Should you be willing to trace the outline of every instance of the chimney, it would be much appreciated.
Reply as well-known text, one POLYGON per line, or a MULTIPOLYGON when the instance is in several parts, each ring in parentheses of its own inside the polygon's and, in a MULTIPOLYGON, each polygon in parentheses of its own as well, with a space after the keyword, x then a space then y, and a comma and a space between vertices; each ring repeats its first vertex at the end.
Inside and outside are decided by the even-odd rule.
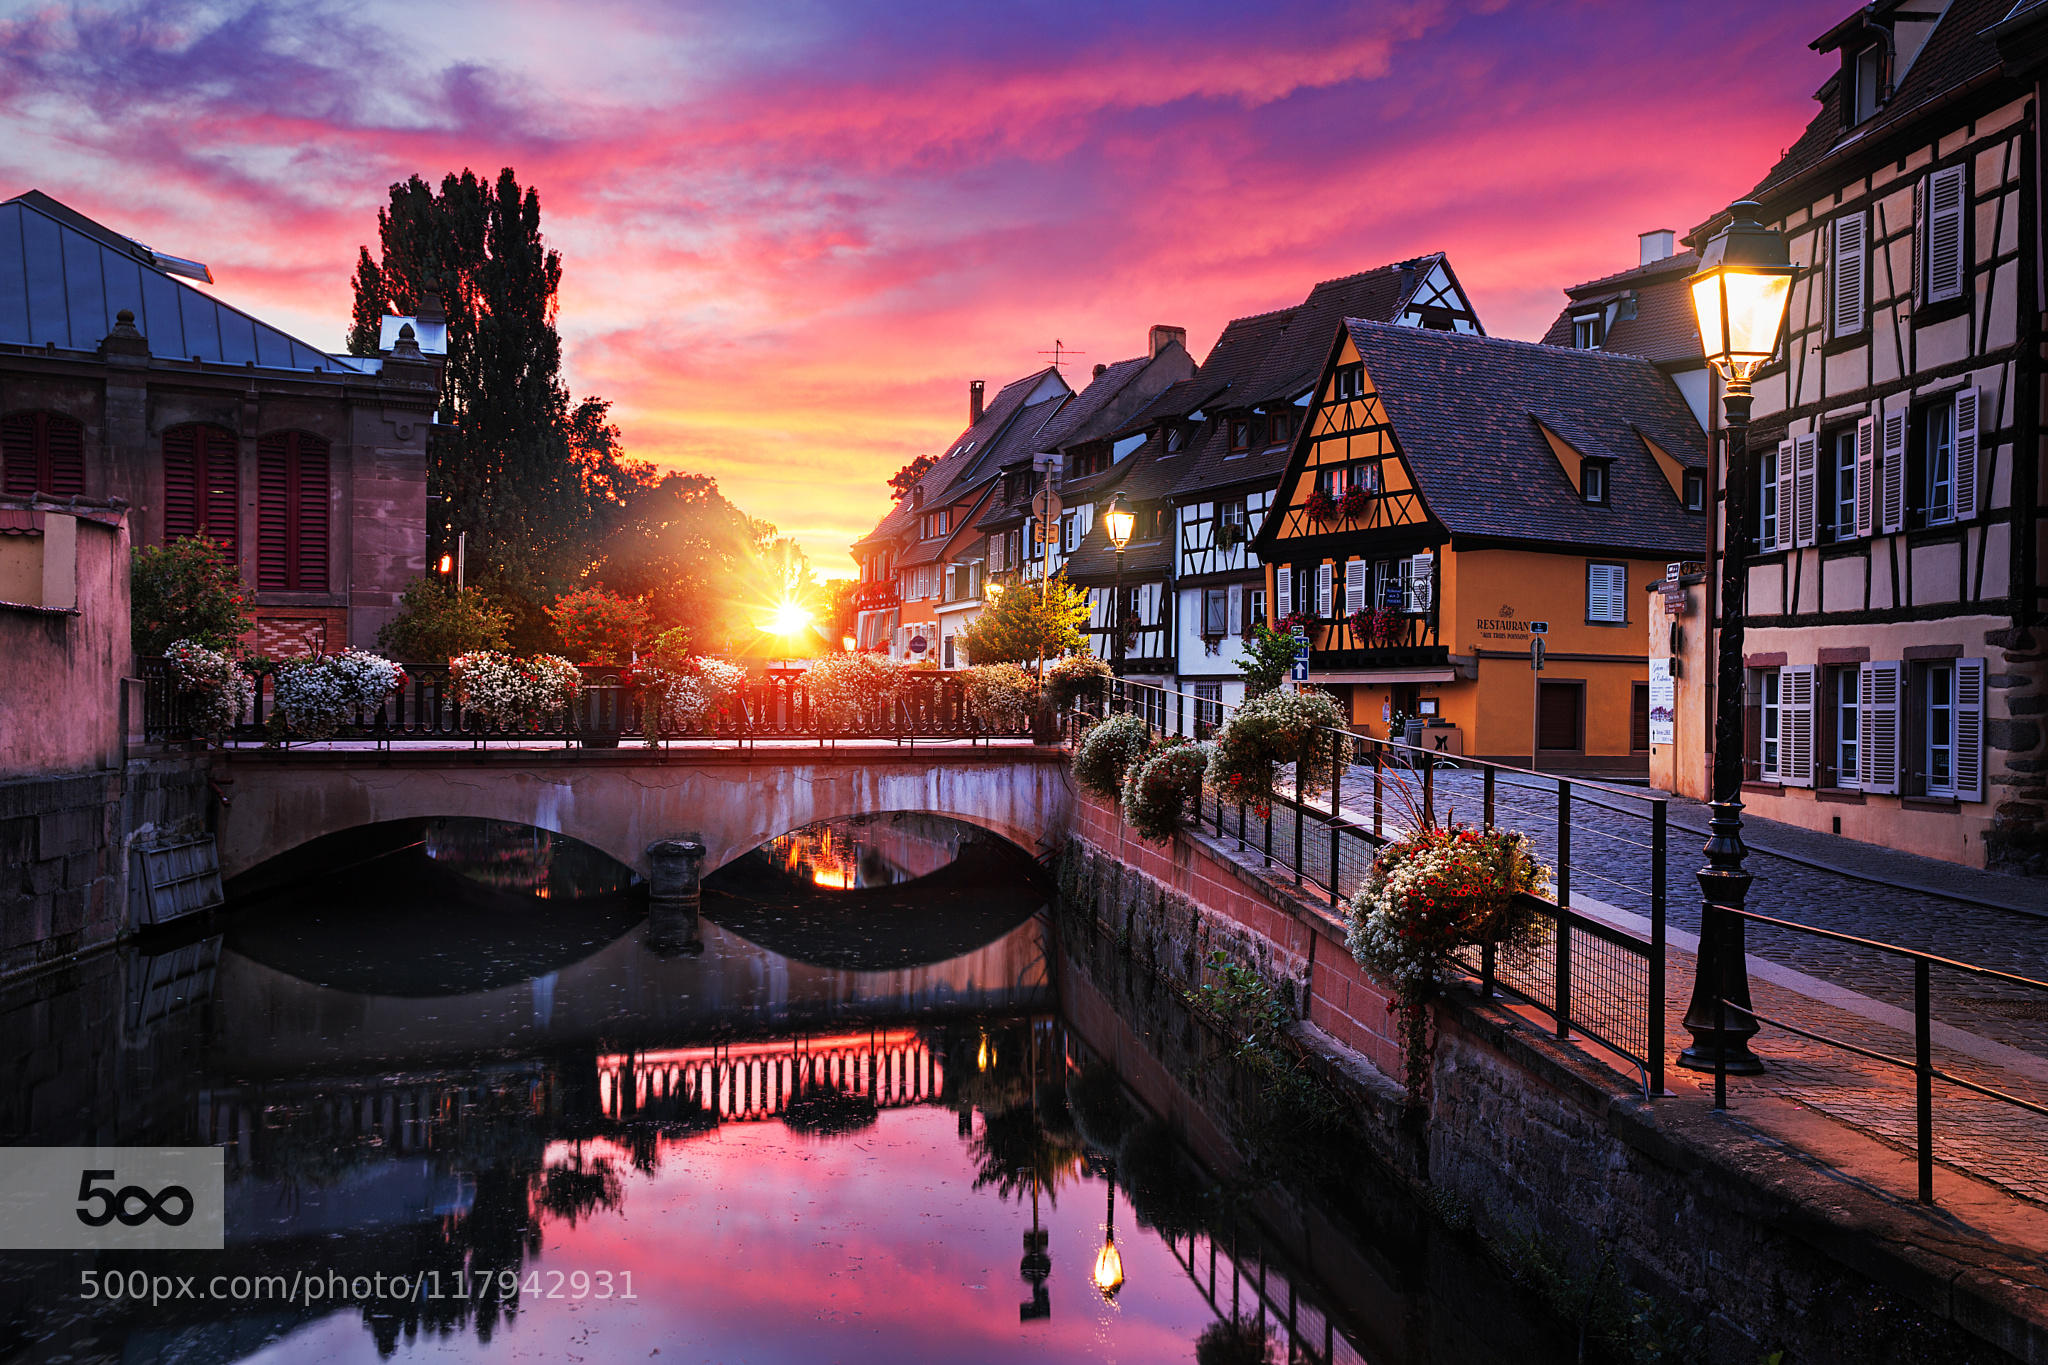
POLYGON ((446 319, 441 297, 438 292, 429 290, 421 293, 415 316, 422 323, 445 323, 446 319))
POLYGON ((1639 234, 1640 252, 1640 265, 1644 266, 1672 257, 1675 253, 1675 232, 1671 229, 1659 229, 1639 234))
POLYGON ((1107 365, 1103 363, 1098 363, 1093 366, 1091 378, 1100 378, 1106 371, 1107 365))
POLYGON ((1170 344, 1178 343, 1185 349, 1187 335, 1186 328, 1159 324, 1155 324, 1150 328, 1149 341, 1149 357, 1155 357, 1170 344))
POLYGON ((984 411, 984 381, 978 379, 970 382, 970 397, 969 410, 970 426, 977 424, 982 418, 984 411))

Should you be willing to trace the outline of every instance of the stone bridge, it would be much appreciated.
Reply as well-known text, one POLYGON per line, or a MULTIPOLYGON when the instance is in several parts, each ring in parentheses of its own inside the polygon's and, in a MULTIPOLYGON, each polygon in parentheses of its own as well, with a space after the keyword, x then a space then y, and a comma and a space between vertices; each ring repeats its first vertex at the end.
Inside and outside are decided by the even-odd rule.
POLYGON ((1058 746, 1011 743, 903 745, 863 742, 826 749, 811 745, 646 750, 319 747, 282 750, 230 749, 217 756, 213 777, 226 800, 216 829, 222 874, 232 880, 316 838, 360 827, 404 819, 474 817, 531 825, 581 840, 649 877, 651 844, 691 839, 705 846, 701 869, 706 874, 781 834, 820 820, 867 813, 918 812, 947 816, 981 827, 1036 855, 1052 846, 1065 829, 1073 798, 1063 752, 1058 746))

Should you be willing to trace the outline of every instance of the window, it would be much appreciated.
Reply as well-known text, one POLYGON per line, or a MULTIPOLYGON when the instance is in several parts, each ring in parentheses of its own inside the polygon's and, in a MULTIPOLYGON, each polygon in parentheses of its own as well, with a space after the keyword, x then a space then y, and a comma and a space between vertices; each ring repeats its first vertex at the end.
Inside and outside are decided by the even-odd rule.
POLYGON ((1587 459, 1582 462, 1581 489, 1583 500, 1590 504, 1605 505, 1608 500, 1608 480, 1609 474, 1608 461, 1594 459, 1587 459))
POLYGON ((1251 441, 1251 424, 1247 418, 1233 418, 1229 423, 1229 442, 1231 451, 1243 451, 1249 448, 1251 441))
POLYGON ((1146 538, 1152 540, 1163 539, 1167 523, 1167 510, 1162 504, 1153 504, 1142 515, 1147 528, 1146 538))
POLYGON ((1587 599, 1586 618, 1589 623, 1626 624, 1626 566, 1622 564, 1602 563, 1589 563, 1587 567, 1587 599))
POLYGON ((322 592, 328 589, 329 446, 323 439, 303 432, 278 432, 264 436, 258 443, 258 506, 257 577, 260 590, 322 592))
POLYGON ((1222 717, 1221 698, 1221 684, 1214 682, 1198 682, 1193 685, 1193 692, 1196 700, 1195 717, 1198 738, 1205 738, 1221 724, 1222 717))
POLYGON ((1228 604, 1228 590, 1221 588, 1205 589, 1203 596, 1203 619, 1202 634, 1208 638, 1219 638, 1228 632, 1227 608, 1228 604))
POLYGON ((1292 436, 1292 414, 1284 412, 1273 414, 1270 420, 1270 442, 1276 444, 1287 441, 1292 436))
POLYGON ((1919 690, 1922 700, 1921 716, 1923 727, 1923 768, 1928 794, 1949 794, 1953 792, 1955 755, 1955 670, 1952 662, 1927 664, 1920 669, 1919 690))
POLYGON ((938 538, 948 534, 951 526, 951 509, 943 509, 923 514, 920 519, 920 539, 938 538))
POLYGON ((1600 350, 1604 337, 1604 315, 1600 313, 1573 317, 1573 348, 1584 350, 1600 350))
POLYGON ((1072 554, 1077 549, 1080 535, 1080 520, 1077 512, 1069 512, 1062 517, 1062 547, 1065 553, 1072 554))
POLYGON ((1245 595, 1246 608, 1244 618, 1240 625, 1240 634, 1249 634, 1255 624, 1263 623, 1266 619, 1266 590, 1262 588, 1252 588, 1245 595))
POLYGON ((1833 221, 1831 231, 1830 284, 1829 288, 1831 332, 1837 338, 1863 333, 1865 324, 1865 277, 1868 259, 1867 214, 1860 212, 1841 216, 1833 221))
POLYGON ((1983 801, 1983 705, 1985 686, 1985 660, 1956 658, 1915 665, 1912 680, 1918 736, 1917 753, 1924 778, 1919 785, 1926 795, 1972 801, 1983 801))
POLYGON ((58 499, 84 494, 83 424, 73 419, 53 412, 23 412, 8 415, 0 424, 0 467, 4 467, 4 492, 10 497, 26 497, 38 493, 58 499))
POLYGON ((1686 510, 1692 512, 1704 512, 1706 501, 1706 481, 1704 472, 1697 470, 1685 470, 1682 475, 1683 502, 1686 510))
POLYGON ((1874 116, 1881 104, 1883 95, 1884 46, 1880 43, 1875 43, 1857 52, 1850 65, 1850 96, 1844 107, 1849 112, 1851 125, 1859 124, 1874 116))
POLYGON ((1341 366, 1336 370, 1333 394, 1335 401, 1349 401, 1362 397, 1364 372, 1362 363, 1341 366))
POLYGON ((169 428, 162 436, 165 484, 164 521, 166 539, 205 535, 222 545, 231 561, 237 560, 238 492, 238 442, 233 433, 214 426, 193 424, 169 428))
POLYGON ((1920 470, 1923 496, 1921 502, 1925 524, 1933 525, 1953 520, 1955 491, 1954 409, 1946 402, 1927 407, 1922 415, 1920 470))
POLYGON ((1826 691, 1829 725, 1829 761, 1834 771, 1834 786, 1855 787, 1859 780, 1859 690, 1860 668, 1854 665, 1829 668, 1826 691))
POLYGON ((1752 682, 1757 686, 1761 724, 1761 744, 1760 755, 1763 778, 1768 781, 1778 781, 1780 770, 1781 717, 1780 702, 1780 675, 1776 667, 1751 671, 1752 682))
POLYGON ((1217 505, 1216 513, 1219 526, 1231 526, 1241 533, 1246 525, 1246 506, 1242 499, 1222 502, 1217 505))
POLYGON ((1779 517, 1779 451, 1777 446, 1767 444, 1756 452, 1759 483, 1757 509, 1757 547, 1760 552, 1771 552, 1778 547, 1779 517))
POLYGON ((1827 437, 1824 447, 1826 454, 1822 475, 1822 518, 1828 540, 1845 541, 1856 537, 1858 495, 1857 482, 1858 430, 1850 427, 1827 437))
POLYGON ((1177 423, 1168 427, 1166 432, 1165 449, 1168 454, 1176 453, 1184 448, 1186 440, 1186 429, 1177 423))

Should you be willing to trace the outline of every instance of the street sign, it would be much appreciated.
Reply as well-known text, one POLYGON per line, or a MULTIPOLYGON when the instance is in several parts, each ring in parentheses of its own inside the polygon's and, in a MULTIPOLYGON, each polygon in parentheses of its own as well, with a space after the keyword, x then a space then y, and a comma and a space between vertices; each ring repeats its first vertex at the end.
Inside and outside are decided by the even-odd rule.
POLYGON ((927 639, 919 633, 913 636, 908 643, 908 650, 914 654, 923 654, 929 646, 927 639))
POLYGON ((1293 683, 1305 683, 1309 681, 1309 664, 1305 658, 1297 657, 1293 664, 1291 675, 1293 683))
POLYGON ((1547 621, 1537 621, 1533 620, 1528 623, 1528 630, 1531 636, 1542 636, 1547 635, 1548 625, 1547 621))
POLYGON ((1545 663, 1545 641, 1540 637, 1532 637, 1531 642, 1531 651, 1530 658, 1532 670, 1538 672, 1543 670, 1545 663))

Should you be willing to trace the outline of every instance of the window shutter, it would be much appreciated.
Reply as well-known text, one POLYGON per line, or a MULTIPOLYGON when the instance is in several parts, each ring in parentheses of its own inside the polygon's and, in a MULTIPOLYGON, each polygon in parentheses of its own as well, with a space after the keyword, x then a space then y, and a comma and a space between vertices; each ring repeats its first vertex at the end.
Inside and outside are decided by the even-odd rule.
POLYGON ((1908 415, 1905 409, 1884 412, 1882 423, 1882 462, 1880 471, 1879 500, 1880 530, 1887 534, 1902 531, 1904 524, 1906 439, 1908 415))
POLYGON ((1224 625, 1224 634, 1232 633, 1238 630, 1243 619, 1243 585, 1232 585, 1228 588, 1227 607, 1227 614, 1224 625))
POLYGON ((1955 398, 1953 489, 1953 518, 1959 520, 1973 519, 1978 513, 1978 490, 1980 391, 1970 386, 1959 391, 1955 398))
POLYGON ((1952 766, 1955 794, 1958 800, 1984 801, 1984 713, 1986 664, 1984 659, 1958 659, 1955 663, 1954 741, 1952 766))
POLYGON ((1780 678, 1780 768, 1779 779, 1784 785, 1812 787, 1814 779, 1815 695, 1815 667, 1810 665, 1780 667, 1780 678))
POLYGON ((1433 577, 1435 557, 1427 552, 1420 552, 1413 556, 1410 562, 1410 592, 1411 610, 1417 613, 1427 613, 1433 609, 1433 577))
MULTIPOLYGON (((1794 537, 1796 545, 1809 546, 1817 544, 1817 472, 1819 436, 1809 433, 1794 440, 1794 492, 1795 514, 1794 537)), ((1785 511, 1781 505, 1781 519, 1785 511)))
POLYGON ((1927 189, 1926 178, 1922 177, 1913 183, 1913 244, 1911 274, 1912 297, 1916 305, 1926 302, 1926 282, 1924 254, 1921 244, 1926 241, 1926 219, 1927 189))
POLYGON ((1332 614, 1332 566, 1326 562, 1316 566, 1316 614, 1319 619, 1328 619, 1332 614))
POLYGON ((0 424, 0 466, 4 466, 4 481, 0 483, 6 495, 12 497, 27 497, 36 491, 40 477, 36 419, 38 414, 18 413, 7 416, 0 424))
POLYGON ((221 544, 232 562, 237 559, 239 503, 238 492, 238 444, 233 435, 223 429, 202 427, 199 435, 205 455, 204 523, 206 534, 221 544))
POLYGON ((197 535, 201 528, 198 429, 189 425, 169 429, 163 434, 164 498, 164 536, 166 540, 197 535))
POLYGON ((1865 275, 1867 260, 1866 215, 1861 213, 1840 216, 1834 223, 1831 302, 1832 333, 1838 337, 1862 333, 1865 322, 1865 275))
POLYGON ((1856 533, 1860 538, 1874 534, 1875 470, 1876 424, 1874 418, 1866 417, 1858 421, 1856 441, 1855 483, 1856 533))
POLYGON ((1294 585, 1294 572, 1292 566, 1287 564, 1275 565, 1274 583, 1275 587, 1276 615, 1283 618, 1292 615, 1295 610, 1293 589, 1294 585))
POLYGON ((1367 608, 1368 562, 1362 559, 1352 559, 1346 563, 1345 596, 1345 609, 1347 614, 1361 611, 1367 608))
POLYGON ((293 586, 291 568, 294 538, 292 531, 294 494, 290 455, 291 433, 273 433, 262 438, 258 445, 258 519, 257 572, 258 588, 265 590, 287 590, 293 586))
POLYGON ((1586 612, 1588 621, 1606 623, 1621 623, 1626 621, 1626 569, 1623 565, 1588 563, 1587 568, 1587 599, 1586 612))
POLYGON ((4 466, 4 491, 8 496, 25 497, 38 493, 59 499, 84 493, 83 460, 83 425, 70 418, 51 412, 13 413, 0 422, 0 466, 4 466))
POLYGON ((1779 443, 1775 472, 1777 489, 1776 504, 1775 538, 1770 548, 1774 550, 1789 549, 1793 543, 1795 482, 1794 475, 1794 441, 1786 440, 1779 443))
POLYGON ((1859 785, 1868 792, 1895 794, 1899 791, 1899 710, 1901 665, 1895 661, 1861 664, 1859 672, 1859 785))
POLYGON ((1964 291, 1964 230, 1967 201, 1966 166, 1958 165, 1934 172, 1928 177, 1925 249, 1927 259, 1924 298, 1931 303, 1960 298, 1964 291))

